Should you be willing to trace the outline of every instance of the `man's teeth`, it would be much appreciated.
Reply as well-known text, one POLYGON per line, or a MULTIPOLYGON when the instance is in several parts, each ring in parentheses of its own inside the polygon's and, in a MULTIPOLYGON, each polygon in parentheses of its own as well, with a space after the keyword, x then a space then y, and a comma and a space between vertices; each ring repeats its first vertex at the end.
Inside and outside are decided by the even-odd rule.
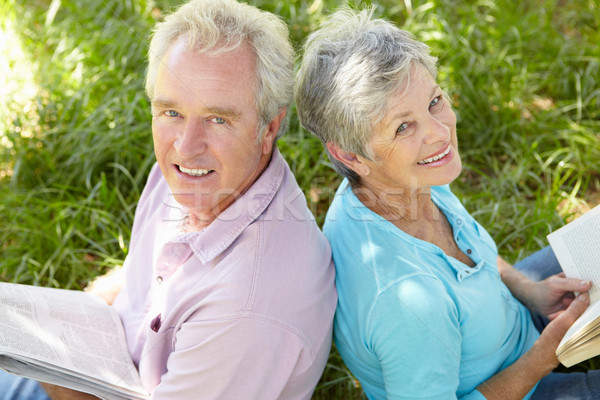
POLYGON ((445 157, 450 151, 450 146, 448 146, 446 150, 444 152, 434 156, 418 162, 418 164, 427 164, 432 162, 437 161, 445 157))
POLYGON ((207 174, 213 170, 201 169, 190 169, 180 166, 179 165, 179 170, 183 173, 193 176, 202 176, 207 174))

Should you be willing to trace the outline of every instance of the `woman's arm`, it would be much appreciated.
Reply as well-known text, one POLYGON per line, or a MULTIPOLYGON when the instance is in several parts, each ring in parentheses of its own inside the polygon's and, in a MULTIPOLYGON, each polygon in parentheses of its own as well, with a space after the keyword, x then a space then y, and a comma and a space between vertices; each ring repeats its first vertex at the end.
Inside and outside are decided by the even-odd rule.
POLYGON ((585 293, 592 287, 590 282, 577 279, 567 278, 562 274, 552 276, 540 282, 531 281, 499 256, 498 259, 498 268, 502 279, 513 295, 531 310, 546 315, 552 320, 544 330, 531 349, 513 364, 492 377, 477 388, 487 399, 500 399, 504 400, 521 399, 534 387, 537 382, 558 366, 559 362, 556 356, 555 351, 567 330, 573 323, 585 310, 589 304, 589 296, 585 293), (584 292, 576 297, 572 293, 576 291, 584 292))
POLYGON ((561 312, 549 323, 531 349, 513 364, 492 377, 480 385, 477 390, 488 399, 501 400, 522 399, 534 386, 540 380, 558 366, 559 362, 555 354, 555 350, 568 329, 573 323, 585 310, 589 304, 589 296, 584 293, 576 297, 565 311, 561 312))
POLYGON ((587 292, 591 287, 591 282, 572 278, 566 278, 563 273, 552 276, 540 282, 536 282, 529 279, 508 263, 499 256, 497 257, 498 267, 502 279, 513 295, 529 309, 547 316, 551 319, 555 317, 557 313, 569 306, 575 297, 573 292, 587 292))

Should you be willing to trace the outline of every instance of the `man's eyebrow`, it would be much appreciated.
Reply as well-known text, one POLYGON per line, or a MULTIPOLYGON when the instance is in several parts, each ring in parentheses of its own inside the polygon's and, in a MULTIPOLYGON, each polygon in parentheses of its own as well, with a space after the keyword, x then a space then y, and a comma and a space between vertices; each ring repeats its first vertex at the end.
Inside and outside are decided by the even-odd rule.
POLYGON ((176 102, 170 100, 157 98, 156 99, 152 99, 151 102, 152 107, 163 108, 172 108, 176 106, 176 102))
MULTIPOLYGON (((232 121, 236 121, 240 119, 240 112, 234 109, 230 108, 224 108, 216 106, 208 107, 202 110, 203 113, 210 114, 214 114, 232 121)), ((157 98, 151 101, 152 107, 164 109, 167 108, 177 108, 178 104, 174 101, 166 99, 157 98)))
POLYGON ((210 114, 214 114, 220 117, 223 117, 227 119, 232 121, 236 121, 240 119, 240 113, 234 109, 229 108, 213 107, 208 107, 205 111, 210 114))

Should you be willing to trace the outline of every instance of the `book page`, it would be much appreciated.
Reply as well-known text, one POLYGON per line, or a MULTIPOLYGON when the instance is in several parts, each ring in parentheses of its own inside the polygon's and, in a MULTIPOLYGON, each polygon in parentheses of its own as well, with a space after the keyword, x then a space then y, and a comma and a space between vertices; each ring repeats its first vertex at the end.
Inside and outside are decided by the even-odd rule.
POLYGON ((600 299, 600 206, 596 206, 595 208, 568 224, 553 232, 547 236, 551 246, 563 270, 568 277, 572 277, 589 280, 594 284, 589 292, 592 303, 600 299))
POLYGON ((3 316, 0 320, 0 354, 6 355, 32 363, 48 366, 56 366, 56 370, 76 371, 75 375, 88 376, 90 380, 106 382, 108 386, 113 385, 120 386, 144 394, 137 371, 130 358, 120 318, 114 309, 95 296, 80 291, 64 290, 5 283, 0 283, 0 308, 3 316))

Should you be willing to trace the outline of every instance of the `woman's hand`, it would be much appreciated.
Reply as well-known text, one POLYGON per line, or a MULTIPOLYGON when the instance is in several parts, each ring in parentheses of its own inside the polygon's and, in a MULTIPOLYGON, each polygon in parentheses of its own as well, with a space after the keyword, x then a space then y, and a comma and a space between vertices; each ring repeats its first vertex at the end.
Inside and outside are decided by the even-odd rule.
POLYGON ((570 301, 569 305, 565 310, 556 312, 552 321, 548 324, 530 350, 514 363, 481 384, 477 388, 486 399, 493 400, 512 400, 522 399, 534 386, 540 380, 558 366, 559 362, 555 352, 558 345, 571 325, 585 310, 589 305, 589 297, 587 293, 582 293, 570 301))
POLYGON ((567 278, 564 273, 551 276, 540 282, 533 282, 526 304, 530 310, 537 312, 546 316, 552 321, 561 311, 566 309, 573 301, 575 297, 575 292, 585 293, 592 287, 590 282, 572 278, 567 278))
POLYGON ((551 314, 553 318, 551 322, 546 326, 530 351, 537 354, 541 366, 547 365, 547 374, 559 365, 559 361, 555 353, 557 348, 567 331, 575 321, 586 309, 590 303, 589 295, 586 293, 582 293, 575 298, 571 299, 568 307, 564 310, 551 314))
POLYGON ((498 268, 503 281, 510 290, 513 295, 518 299, 530 310, 544 315, 551 319, 555 318, 557 313, 567 308, 571 303, 575 297, 574 292, 585 293, 591 288, 591 282, 572 278, 568 278, 562 273, 551 276, 543 281, 537 282, 530 280, 509 264, 500 257, 497 258, 498 268))

